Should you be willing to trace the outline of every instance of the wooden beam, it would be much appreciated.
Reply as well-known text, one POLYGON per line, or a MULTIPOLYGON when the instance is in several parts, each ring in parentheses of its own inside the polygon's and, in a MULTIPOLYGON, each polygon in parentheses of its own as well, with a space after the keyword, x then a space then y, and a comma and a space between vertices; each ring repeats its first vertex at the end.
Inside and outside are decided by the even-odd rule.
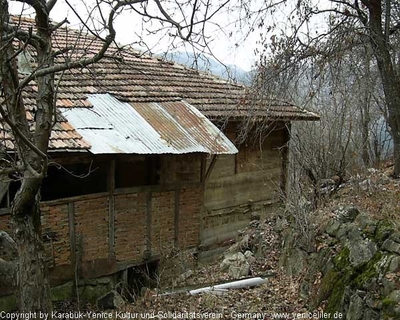
POLYGON ((109 205, 109 256, 114 258, 115 254, 115 199, 114 195, 115 189, 115 161, 114 159, 110 161, 110 163, 108 175, 108 179, 107 183, 108 183, 109 205))
POLYGON ((151 238, 152 232, 152 192, 147 192, 146 197, 146 251, 145 256, 144 254, 146 260, 151 258, 152 252, 151 238))
POLYGON ((281 194, 282 200, 284 201, 287 195, 287 182, 289 163, 289 151, 290 153, 289 147, 291 124, 287 122, 286 128, 284 131, 284 144, 281 150, 282 163, 281 164, 281 180, 280 184, 281 194))
POLYGON ((205 175, 204 182, 205 183, 206 183, 211 174, 212 171, 214 167, 217 160, 217 155, 213 155, 213 157, 209 166, 205 175))
POLYGON ((200 170, 200 182, 204 182, 204 180, 206 172, 207 157, 206 153, 205 155, 203 155, 201 159, 200 170))
POLYGON ((179 243, 179 214, 180 206, 179 202, 180 196, 180 190, 178 189, 179 190, 175 190, 174 212, 174 246, 177 247, 178 247, 179 243))
POLYGON ((75 220, 74 216, 75 212, 74 202, 69 202, 68 205, 68 211, 69 231, 70 244, 71 260, 71 265, 73 265, 75 270, 76 260, 76 248, 75 227, 75 220))

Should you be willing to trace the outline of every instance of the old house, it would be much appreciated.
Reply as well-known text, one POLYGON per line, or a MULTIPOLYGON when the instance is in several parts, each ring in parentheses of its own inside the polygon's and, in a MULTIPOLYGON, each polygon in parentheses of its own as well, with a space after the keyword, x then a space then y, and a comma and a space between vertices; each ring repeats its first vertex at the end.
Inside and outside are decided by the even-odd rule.
MULTIPOLYGON (((42 222, 51 279, 54 285, 62 284, 76 277, 93 278, 117 273, 133 266, 156 260, 162 253, 174 247, 181 249, 213 249, 214 245, 228 238, 250 218, 252 209, 267 210, 279 200, 279 192, 284 188, 289 123, 293 120, 316 120, 319 116, 287 103, 275 102, 255 108, 245 102, 246 88, 177 64, 146 56, 131 50, 121 50, 112 46, 106 59, 88 68, 70 70, 56 75, 58 115, 50 141, 50 167, 42 188, 42 222), (239 139, 243 120, 255 116, 255 121, 244 139, 239 139), (260 121, 269 128, 260 134, 255 131, 260 121)), ((75 45, 72 55, 87 54, 100 46, 98 40, 61 27, 56 32, 54 45, 62 47, 71 42, 75 45)), ((0 229, 9 230, 9 206, 20 182, 11 180, 1 202, 0 217, 0 229)), ((29 119, 34 120, 36 86, 32 84, 23 93, 29 119)), ((11 152, 15 146, 4 123, 0 142, 11 152)), ((69 56, 57 56, 60 63, 69 56)))

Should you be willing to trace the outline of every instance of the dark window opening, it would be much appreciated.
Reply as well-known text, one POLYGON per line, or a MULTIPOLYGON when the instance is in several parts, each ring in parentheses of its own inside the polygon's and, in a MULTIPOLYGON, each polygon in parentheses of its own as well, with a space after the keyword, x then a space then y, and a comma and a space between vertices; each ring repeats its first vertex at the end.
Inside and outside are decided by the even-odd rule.
POLYGON ((125 188, 143 186, 155 185, 159 184, 160 180, 160 157, 154 156, 148 156, 146 157, 141 157, 130 161, 121 159, 116 161, 115 180, 115 188, 125 188))
POLYGON ((62 166, 52 166, 48 168, 47 177, 44 179, 41 190, 41 200, 46 201, 82 195, 98 193, 107 191, 107 179, 108 167, 106 163, 93 163, 84 163, 62 166))

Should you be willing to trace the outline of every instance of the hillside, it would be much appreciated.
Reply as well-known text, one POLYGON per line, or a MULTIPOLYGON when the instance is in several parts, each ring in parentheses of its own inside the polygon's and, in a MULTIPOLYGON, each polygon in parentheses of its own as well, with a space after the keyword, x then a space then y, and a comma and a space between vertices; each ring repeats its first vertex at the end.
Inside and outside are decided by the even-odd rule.
POLYGON ((173 61, 179 64, 202 71, 207 72, 233 82, 248 85, 250 85, 252 76, 251 71, 246 71, 236 65, 228 64, 223 64, 212 57, 204 54, 196 54, 188 52, 176 51, 172 51, 174 52, 169 52, 163 55, 166 60, 173 61))

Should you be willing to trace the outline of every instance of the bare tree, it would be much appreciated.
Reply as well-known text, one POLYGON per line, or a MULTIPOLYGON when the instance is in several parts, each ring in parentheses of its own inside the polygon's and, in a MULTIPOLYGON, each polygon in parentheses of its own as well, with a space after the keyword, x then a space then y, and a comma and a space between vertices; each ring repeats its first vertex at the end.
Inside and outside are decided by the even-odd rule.
MULTIPOLYGON (((264 54, 260 64, 260 68, 270 70, 268 74, 264 72, 264 83, 273 83, 275 92, 283 92, 282 87, 294 86, 293 75, 308 72, 312 73, 312 82, 308 88, 310 102, 315 95, 314 88, 325 72, 328 64, 332 65, 332 61, 337 61, 340 70, 341 64, 347 59, 347 64, 352 64, 354 68, 348 68, 349 74, 353 80, 360 83, 362 78, 370 80, 374 78, 374 70, 378 70, 377 77, 381 81, 376 84, 381 86, 383 94, 384 107, 394 146, 394 176, 400 176, 400 98, 398 94, 400 86, 399 64, 398 55, 399 49, 400 9, 397 1, 387 0, 332 0, 325 2, 319 2, 310 0, 294 3, 292 10, 286 9, 287 21, 279 31, 277 23, 262 27, 267 30, 261 40, 264 54), (352 54, 354 59, 348 59, 352 54), (280 89, 276 88, 278 82, 280 89)), ((369 135, 368 130, 369 116, 368 105, 377 101, 370 93, 371 86, 364 82, 363 93, 359 90, 357 94, 364 99, 358 102, 359 110, 364 122, 363 136, 365 148, 369 135)), ((364 150, 364 159, 367 163, 367 149, 364 150)))
MULTIPOLYGON (((128 8, 141 16, 145 21, 158 21, 163 28, 173 28, 175 37, 188 41, 199 41, 204 35, 205 24, 222 8, 230 1, 221 1, 211 7, 211 1, 172 1, 176 11, 170 12, 171 6, 169 2, 153 0, 96 1, 95 6, 98 12, 95 29, 86 19, 79 17, 86 31, 102 41, 102 45, 97 52, 86 52, 74 55, 74 45, 54 43, 54 35, 67 21, 56 24, 51 22, 50 14, 58 0, 18 0, 33 9, 35 19, 29 23, 9 14, 9 1, 0 0, 0 84, 1 88, 0 109, 4 132, 8 132, 13 139, 1 143, 1 176, 16 175, 21 183, 11 206, 11 215, 14 240, 1 233, 1 245, 18 254, 17 264, 14 257, 8 261, 0 259, 0 276, 11 271, 10 262, 17 269, 16 284, 20 311, 41 311, 48 312, 52 309, 41 235, 40 188, 48 167, 48 146, 52 128, 57 119, 56 103, 57 99, 57 80, 64 71, 76 68, 84 68, 107 56, 107 51, 115 42, 116 32, 114 28, 114 21, 121 12, 128 8), (34 119, 29 119, 22 93, 33 84, 37 89, 34 119), (32 57, 36 60, 31 71, 21 73, 21 60, 23 55, 32 57), (14 153, 6 153, 13 145, 14 153)), ((70 5, 76 14, 74 7, 70 5)))

